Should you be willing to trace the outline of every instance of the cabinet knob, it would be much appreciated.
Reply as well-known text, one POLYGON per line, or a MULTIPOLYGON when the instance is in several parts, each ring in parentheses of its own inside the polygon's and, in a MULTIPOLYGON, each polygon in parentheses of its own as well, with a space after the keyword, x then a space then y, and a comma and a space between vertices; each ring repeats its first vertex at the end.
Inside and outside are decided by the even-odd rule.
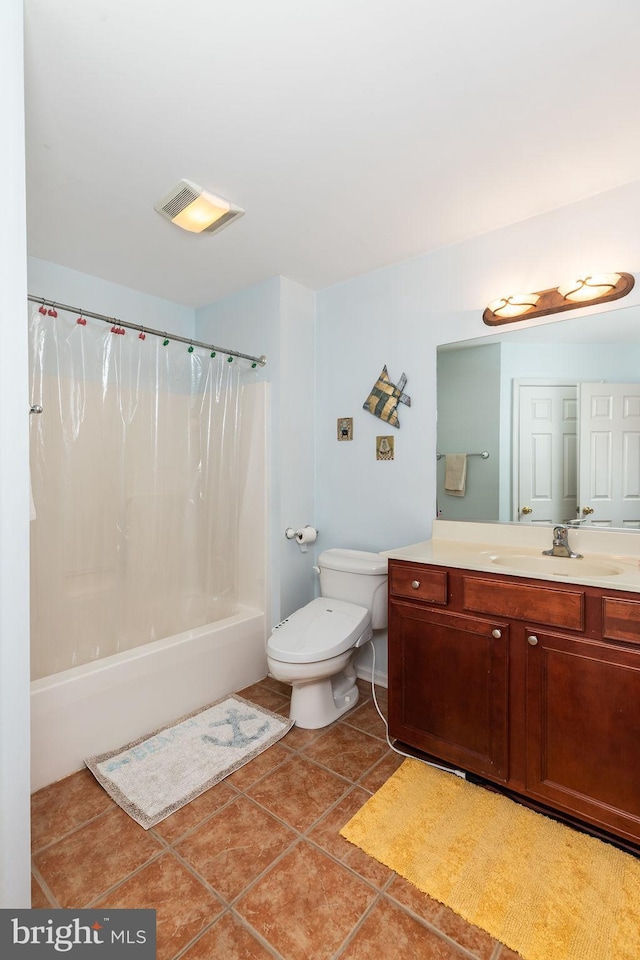
POLYGON ((537 636, 533 635, 529 635, 527 638, 528 643, 532 646, 533 646, 537 645, 539 641, 538 640, 537 636))
POLYGON ((502 638, 502 633, 500 629, 496 628, 492 630, 492 634, 493 638, 498 639, 502 638))
POLYGON ((414 580, 411 584, 412 588, 416 590, 419 589, 420 585, 420 581, 414 580))

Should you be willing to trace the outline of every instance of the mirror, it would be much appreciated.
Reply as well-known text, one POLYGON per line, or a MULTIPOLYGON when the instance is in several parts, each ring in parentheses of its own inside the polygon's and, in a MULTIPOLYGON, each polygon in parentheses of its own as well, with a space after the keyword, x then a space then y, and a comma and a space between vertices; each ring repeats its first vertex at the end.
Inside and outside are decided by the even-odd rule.
POLYGON ((511 330, 437 348, 437 515, 442 519, 542 523, 558 523, 574 517, 588 525, 640 529, 640 305, 511 330), (461 486, 455 462, 444 455, 466 453, 464 488, 448 494, 444 486, 461 486))

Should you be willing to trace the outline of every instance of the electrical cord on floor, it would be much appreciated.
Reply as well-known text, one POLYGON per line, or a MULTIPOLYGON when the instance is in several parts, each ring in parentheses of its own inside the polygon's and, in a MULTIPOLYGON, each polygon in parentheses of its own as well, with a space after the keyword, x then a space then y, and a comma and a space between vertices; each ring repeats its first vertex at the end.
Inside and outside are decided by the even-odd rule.
POLYGON ((382 712, 378 703, 375 688, 375 646, 372 638, 369 642, 372 649, 372 672, 371 681, 373 701, 377 711, 384 724, 387 743, 392 750, 401 756, 412 759, 448 773, 453 774, 465 780, 467 775, 462 771, 457 769, 442 766, 438 764, 412 755, 402 751, 393 744, 390 740, 387 721, 382 712))

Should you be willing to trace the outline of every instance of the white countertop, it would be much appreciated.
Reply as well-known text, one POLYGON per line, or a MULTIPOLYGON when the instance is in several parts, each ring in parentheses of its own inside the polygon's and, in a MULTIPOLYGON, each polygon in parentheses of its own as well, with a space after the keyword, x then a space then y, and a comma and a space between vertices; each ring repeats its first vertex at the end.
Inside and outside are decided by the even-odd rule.
POLYGON ((432 540, 380 552, 384 556, 394 559, 551 581, 584 584, 640 593, 640 531, 604 530, 589 528, 569 528, 569 544, 572 550, 583 555, 582 559, 562 559, 544 556, 542 552, 552 547, 552 526, 510 523, 476 523, 457 521, 434 520, 432 540))

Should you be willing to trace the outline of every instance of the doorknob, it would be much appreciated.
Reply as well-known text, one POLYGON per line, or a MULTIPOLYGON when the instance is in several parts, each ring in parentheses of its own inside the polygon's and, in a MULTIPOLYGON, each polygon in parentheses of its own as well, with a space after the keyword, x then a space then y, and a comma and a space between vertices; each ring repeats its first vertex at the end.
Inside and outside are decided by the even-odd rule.
POLYGON ((533 511, 531 507, 529 506, 525 506, 521 508, 521 513, 525 515, 531 514, 533 511))
POLYGON ((585 516, 590 515, 594 513, 594 509, 592 508, 587 506, 582 508, 582 512, 585 516))

